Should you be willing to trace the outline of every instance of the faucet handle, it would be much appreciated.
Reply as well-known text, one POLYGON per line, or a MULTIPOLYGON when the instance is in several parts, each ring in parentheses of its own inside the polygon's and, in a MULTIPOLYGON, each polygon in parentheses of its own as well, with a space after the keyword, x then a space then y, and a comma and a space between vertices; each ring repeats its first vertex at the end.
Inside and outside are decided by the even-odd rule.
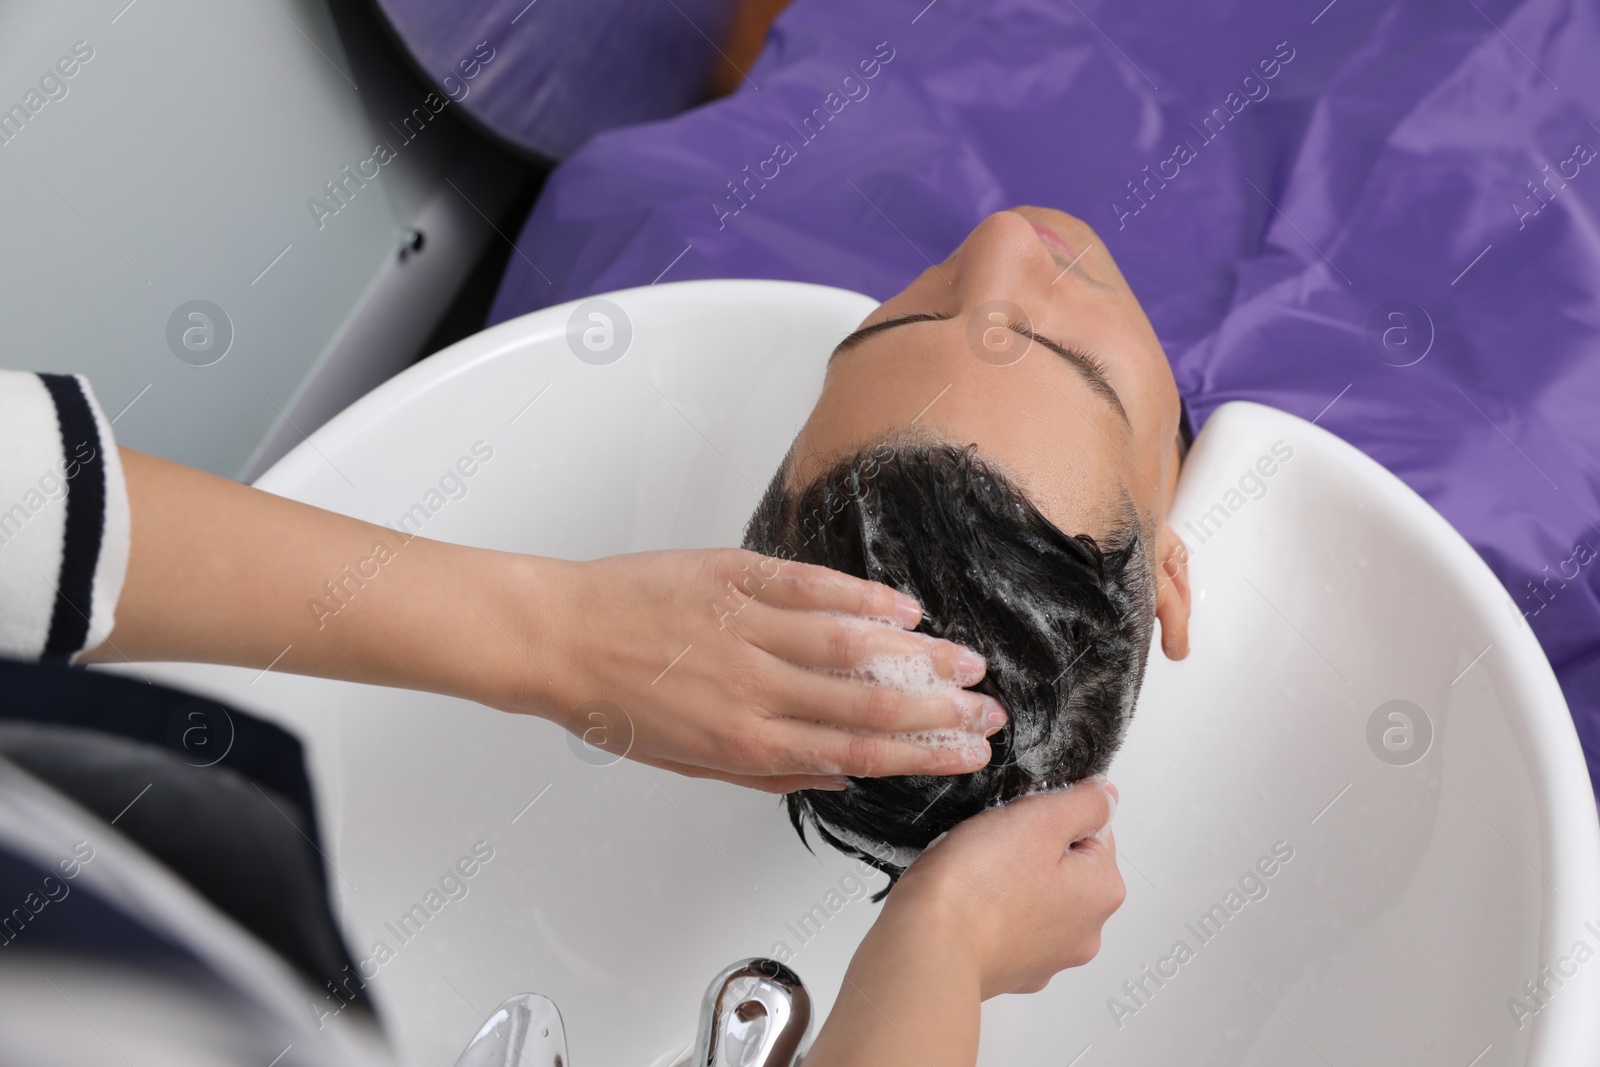
POLYGON ((796 972, 773 959, 754 957, 735 962, 718 974, 708 987, 703 1002, 691 1067, 795 1067, 807 1045, 812 1017, 809 995, 796 972))
POLYGON ((562 1020, 554 1002, 539 994, 524 993, 508 998, 488 1017, 456 1062, 455 1067, 568 1067, 567 1045, 562 1020))

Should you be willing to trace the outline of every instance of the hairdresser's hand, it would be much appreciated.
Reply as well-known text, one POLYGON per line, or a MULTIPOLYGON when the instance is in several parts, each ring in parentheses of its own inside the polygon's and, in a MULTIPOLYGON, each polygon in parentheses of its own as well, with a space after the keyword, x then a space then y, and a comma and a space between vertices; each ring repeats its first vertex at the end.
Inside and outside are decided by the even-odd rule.
POLYGON ((973 772, 989 761, 987 737, 1004 722, 1004 711, 992 698, 954 688, 918 695, 828 673, 856 669, 875 657, 926 656, 939 676, 970 687, 984 674, 984 660, 962 647, 908 631, 920 620, 920 606, 895 590, 822 568, 772 559, 739 550, 652 552, 559 566, 527 645, 538 650, 538 668, 524 671, 521 690, 496 706, 549 716, 600 750, 693 776, 713 777, 774 792, 842 786, 840 777, 973 772), (937 729, 970 731, 958 747, 932 747, 893 734, 937 729))
POLYGON ((1116 863, 1114 842, 1109 826, 1116 802, 1115 788, 1103 779, 1088 779, 1062 791, 1025 797, 966 820, 936 842, 907 870, 886 901, 884 918, 893 920, 904 910, 912 927, 941 919, 951 927, 948 935, 963 944, 981 983, 981 997, 1039 991, 1057 972, 1089 962, 1099 951, 1101 926, 1122 903, 1126 891, 1116 863))
POLYGON ((443 693, 556 720, 601 749, 690 775, 712 776, 776 791, 828 786, 833 776, 969 772, 987 763, 994 700, 951 688, 935 696, 914 696, 807 669, 849 670, 877 655, 929 655, 938 674, 968 687, 981 679, 984 664, 956 646, 905 631, 919 620, 918 608, 890 589, 832 572, 731 550, 649 553, 578 564, 431 541, 322 510, 124 448, 132 526, 131 552, 113 633, 80 661, 161 660, 222 663, 443 693), (977 731, 962 751, 919 746, 888 732, 964 727, 977 731), (621 708, 620 723, 590 718, 597 700, 621 708))
POLYGON ((1027 797, 968 819, 934 844, 911 866, 888 896, 883 912, 855 954, 834 1009, 807 1059, 807 1067, 909 1066, 971 1067, 977 1056, 980 1001, 1005 992, 1037 992, 1060 970, 1088 962, 1099 951, 1101 926, 1125 899, 1108 823, 1115 803, 1115 789, 1096 779, 1062 792, 1027 797))

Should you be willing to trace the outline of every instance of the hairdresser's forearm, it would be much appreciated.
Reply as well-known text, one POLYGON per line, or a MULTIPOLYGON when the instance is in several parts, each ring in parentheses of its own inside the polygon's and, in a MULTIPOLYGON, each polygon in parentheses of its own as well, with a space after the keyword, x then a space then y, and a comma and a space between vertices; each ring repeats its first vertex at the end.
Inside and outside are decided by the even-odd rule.
POLYGON ((836 1004, 805 1062, 808 1067, 970 1067, 977 1057, 980 1016, 981 989, 978 971, 947 927, 925 915, 895 914, 887 910, 860 946, 849 968, 836 1004))
POLYGON ((178 660, 231 664, 442 692, 490 701, 504 696, 495 687, 519 674, 510 662, 541 635, 505 631, 508 618, 538 616, 527 603, 541 586, 556 583, 563 563, 466 548, 418 538, 308 506, 132 450, 122 449, 130 497, 132 542, 128 573, 110 640, 82 658, 89 661, 178 660), (521 612, 503 610, 508 598, 522 597, 521 612))

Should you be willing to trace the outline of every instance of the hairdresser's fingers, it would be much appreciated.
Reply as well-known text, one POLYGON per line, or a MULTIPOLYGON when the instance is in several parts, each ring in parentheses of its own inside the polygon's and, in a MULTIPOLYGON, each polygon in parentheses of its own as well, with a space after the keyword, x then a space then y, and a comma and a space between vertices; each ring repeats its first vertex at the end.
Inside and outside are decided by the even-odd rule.
POLYGON ((1104 859, 1114 863, 1116 851, 1114 833, 1109 826, 1073 843, 1067 853, 1079 859, 1104 859))
POLYGON ((933 681, 925 675, 930 665, 935 675, 960 687, 976 685, 983 678, 987 664, 982 656, 958 644, 923 634, 910 632, 869 619, 779 609, 757 603, 741 613, 738 625, 748 640, 773 655, 800 666, 839 671, 857 670, 873 661, 893 660, 894 668, 933 681))
POLYGON ((1117 860, 1114 836, 1108 827, 1073 845, 1063 857, 1059 869, 1067 885, 1088 886, 1083 898, 1086 909, 1091 913, 1098 912, 1103 918, 1108 918, 1122 906, 1126 896, 1126 887, 1117 860))
POLYGON ((664 759, 645 758, 639 762, 689 777, 713 779, 769 793, 782 794, 804 790, 843 790, 849 784, 842 776, 828 775, 794 774, 765 776, 730 773, 664 759))
POLYGON ((845 729, 785 719, 772 719, 764 726, 765 745, 784 753, 799 766, 814 774, 856 777, 878 777, 912 775, 946 775, 975 772, 988 764, 991 752, 988 742, 977 735, 954 730, 940 742, 914 741, 906 737, 845 729))
POLYGON ((1055 802, 1051 827, 1068 848, 1085 841, 1107 830, 1115 810, 1115 804, 1104 778, 1095 777, 1080 781, 1071 788, 1051 795, 1055 802))
POLYGON ((818 612, 831 612, 879 618, 910 630, 921 621, 922 609, 918 601, 888 586, 815 565, 763 557, 752 553, 748 575, 734 584, 741 593, 771 606, 818 612))
POLYGON ((860 680, 796 666, 785 661, 770 662, 771 675, 760 700, 775 716, 883 734, 933 730, 964 730, 984 737, 1004 726, 1008 716, 1000 703, 990 696, 952 686, 933 685, 920 692, 912 692, 889 685, 869 684, 860 680))
POLYGON ((1003 809, 1014 823, 1014 832, 1023 832, 1028 839, 1045 843, 1058 854, 1063 854, 1076 843, 1086 840, 1109 825, 1114 805, 1103 778, 1092 778, 1081 781, 1066 789, 1024 797, 1010 803, 1003 809))

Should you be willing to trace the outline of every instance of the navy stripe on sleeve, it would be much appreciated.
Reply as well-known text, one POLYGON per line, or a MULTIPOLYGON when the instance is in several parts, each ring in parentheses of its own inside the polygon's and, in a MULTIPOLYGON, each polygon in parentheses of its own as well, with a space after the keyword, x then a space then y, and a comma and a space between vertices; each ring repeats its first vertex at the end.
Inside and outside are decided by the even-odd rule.
POLYGON ((67 486, 65 530, 57 593, 49 631, 41 659, 48 661, 65 659, 86 647, 94 581, 102 544, 107 492, 103 447, 91 404, 75 376, 44 373, 38 374, 55 402, 61 433, 67 486))

